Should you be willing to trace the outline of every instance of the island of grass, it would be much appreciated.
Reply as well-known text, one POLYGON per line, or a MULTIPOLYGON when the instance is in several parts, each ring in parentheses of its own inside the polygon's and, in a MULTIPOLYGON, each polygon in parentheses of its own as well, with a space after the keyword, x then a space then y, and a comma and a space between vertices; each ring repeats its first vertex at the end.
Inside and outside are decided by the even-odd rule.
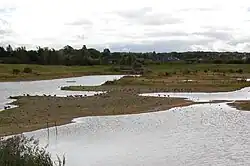
POLYGON ((245 111, 250 111, 250 101, 236 101, 232 103, 229 103, 229 105, 238 109, 238 110, 245 111))

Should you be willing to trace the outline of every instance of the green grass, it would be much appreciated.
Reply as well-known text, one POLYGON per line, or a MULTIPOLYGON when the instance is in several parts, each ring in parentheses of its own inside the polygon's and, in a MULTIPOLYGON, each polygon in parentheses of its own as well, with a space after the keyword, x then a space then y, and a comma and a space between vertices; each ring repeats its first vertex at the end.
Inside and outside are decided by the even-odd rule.
MULTIPOLYGON (((113 71, 111 65, 86 66, 76 66, 44 65, 10 64, 0 64, 0 81, 9 81, 30 80, 34 80, 49 79, 58 78, 79 76, 88 75, 96 75, 101 74, 99 75, 110 74, 121 74, 123 73, 113 71), (13 69, 19 69, 21 72, 26 67, 31 68, 33 73, 25 73, 13 74, 13 69)), ((179 75, 185 75, 189 72, 200 72, 204 73, 206 71, 211 73, 215 73, 215 72, 219 73, 234 74, 237 76, 245 76, 250 74, 250 65, 246 64, 196 64, 174 63, 164 63, 166 64, 155 65, 151 65, 145 66, 153 72, 145 75, 155 76, 160 75, 167 73, 179 75), (237 72, 240 68, 243 72, 242 74, 237 72)))
POLYGON ((230 68, 231 69, 235 71, 242 68, 243 72, 250 73, 250 65, 248 64, 194 64, 176 63, 164 63, 166 64, 154 65, 150 65, 149 68, 154 72, 175 72, 188 70, 193 71, 205 71, 203 70, 213 71, 217 69, 221 71, 222 72, 229 72, 230 68))
POLYGON ((97 66, 61 66, 57 65, 57 66, 46 65, 42 65, 12 64, 0 64, 0 81, 6 81, 27 80, 32 80, 49 79, 65 77, 79 76, 86 75, 108 74, 119 74, 119 73, 111 71, 111 66, 106 65, 106 66, 99 65, 97 66), (21 72, 26 67, 30 68, 32 69, 32 73, 27 74, 22 72, 20 74, 13 74, 13 69, 19 69, 21 72))
POLYGON ((155 93, 157 91, 163 92, 161 91, 168 92, 221 92, 237 90, 245 87, 250 86, 250 82, 244 81, 237 81, 236 76, 231 74, 226 75, 222 75, 219 73, 215 74, 209 73, 203 74, 205 73, 196 73, 194 74, 185 75, 181 75, 161 76, 163 75, 157 76, 150 76, 132 77, 128 76, 118 80, 112 81, 108 81, 104 84, 100 86, 79 86, 63 87, 62 90, 71 90, 75 91, 86 90, 103 91, 101 90, 109 91, 113 89, 130 88, 143 89, 145 92, 145 88, 151 91, 153 88, 155 93), (186 82, 187 78, 193 80, 192 82, 186 82))
POLYGON ((229 103, 229 105, 238 109, 238 110, 245 111, 250 111, 250 101, 236 101, 232 103, 229 103))

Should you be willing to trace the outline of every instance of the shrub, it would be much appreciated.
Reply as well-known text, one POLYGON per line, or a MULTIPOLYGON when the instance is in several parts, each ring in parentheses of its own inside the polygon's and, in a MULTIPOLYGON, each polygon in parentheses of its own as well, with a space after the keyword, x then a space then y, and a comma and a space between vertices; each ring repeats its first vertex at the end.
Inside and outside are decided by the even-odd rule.
POLYGON ((28 67, 25 67, 23 70, 24 73, 32 73, 32 69, 28 67))
POLYGON ((243 72, 243 70, 241 69, 239 69, 235 72, 242 74, 243 72))
POLYGON ((190 70, 186 69, 187 70, 183 71, 183 74, 190 74, 192 72, 190 70))
POLYGON ((219 72, 223 72, 219 69, 214 69, 213 71, 214 73, 219 72))
POLYGON ((112 80, 114 81, 107 81, 103 84, 106 85, 115 85, 117 82, 117 80, 112 80))
MULTIPOLYGON (((10 138, 6 139, 1 139, 0 142, 0 165, 3 166, 50 166, 54 166, 54 163, 51 158, 51 155, 44 150, 46 149, 38 147, 38 141, 33 139, 34 138, 27 138, 22 135, 18 135, 20 136, 14 136, 10 138)), ((64 166, 65 164, 65 159, 64 157, 62 161, 58 156, 58 166, 64 166)))
POLYGON ((165 72, 165 76, 169 76, 170 74, 171 73, 165 72))
POLYGON ((18 69, 13 69, 12 73, 15 74, 19 74, 21 71, 18 69))

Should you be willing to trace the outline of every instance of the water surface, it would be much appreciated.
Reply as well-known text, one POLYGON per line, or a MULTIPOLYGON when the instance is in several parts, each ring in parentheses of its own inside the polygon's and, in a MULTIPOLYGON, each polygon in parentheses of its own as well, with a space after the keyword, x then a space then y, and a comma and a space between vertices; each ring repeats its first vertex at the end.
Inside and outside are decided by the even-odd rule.
POLYGON ((49 144, 49 151, 54 154, 65 155, 69 166, 102 166, 106 165, 113 166, 125 166, 129 165, 134 166, 140 165, 147 166, 157 165, 158 166, 167 166, 165 165, 177 166, 181 165, 190 166, 196 165, 203 166, 218 165, 216 166, 234 165, 245 166, 250 165, 250 114, 247 112, 240 112, 224 103, 215 104, 201 104, 180 108, 174 108, 166 111, 136 115, 109 116, 99 117, 88 117, 75 119, 74 123, 58 127, 58 136, 54 128, 50 128, 49 140, 46 129, 28 133, 25 135, 30 136, 34 135, 40 140, 43 145, 49 144))
POLYGON ((75 86, 79 85, 92 86, 100 85, 109 80, 119 79, 123 76, 121 75, 104 75, 100 76, 88 76, 69 78, 58 79, 50 80, 32 81, 10 82, 0 82, 0 110, 2 110, 7 103, 9 103, 13 101, 14 100, 7 99, 11 96, 18 96, 26 94, 33 95, 44 95, 42 94, 51 95, 63 96, 72 95, 85 95, 89 96, 95 94, 95 92, 91 92, 81 91, 80 92, 64 91, 60 90, 61 87, 68 86, 75 86))

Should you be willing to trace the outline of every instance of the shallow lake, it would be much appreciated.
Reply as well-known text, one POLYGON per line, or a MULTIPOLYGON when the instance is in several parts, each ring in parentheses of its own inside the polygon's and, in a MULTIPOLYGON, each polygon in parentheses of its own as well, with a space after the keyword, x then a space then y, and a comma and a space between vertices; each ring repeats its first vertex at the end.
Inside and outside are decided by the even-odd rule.
POLYGON ((60 90, 61 87, 66 86, 75 86, 80 85, 91 86, 100 85, 109 80, 111 80, 118 79, 122 77, 122 75, 104 75, 102 76, 87 76, 70 78, 58 79, 51 80, 33 81, 10 82, 0 82, 0 110, 2 110, 7 103, 9 103, 13 101, 14 100, 7 99, 11 96, 18 96, 26 94, 33 95, 44 95, 42 94, 51 95, 63 96, 72 95, 77 95, 75 94, 91 96, 90 95, 95 95, 95 92, 82 92, 84 91, 79 92, 65 91, 60 90))
MULTIPOLYGON (((207 166, 214 165, 218 166, 233 165, 246 166, 250 165, 250 113, 237 110, 228 106, 226 102, 206 104, 199 104, 183 107, 174 108, 165 111, 135 115, 106 116, 100 117, 87 117, 74 119, 73 123, 61 126, 49 128, 49 135, 46 129, 25 133, 26 136, 34 136, 40 140, 41 145, 49 145, 48 149, 53 155, 57 154, 61 156, 65 154, 67 166, 126 166, 130 165, 135 166, 141 165, 146 166, 150 166, 154 165, 161 166, 177 166, 181 165, 190 166, 198 165, 207 166)), ((250 98, 249 88, 245 88, 239 91, 223 93, 160 93, 160 97, 168 96, 177 97, 182 97, 196 101, 227 100, 246 100, 250 98)), ((63 86, 69 84, 64 82, 59 85, 55 83, 50 89, 52 93, 60 91, 58 86, 63 86)), ((87 80, 78 83, 83 84, 95 85, 87 80)), ((108 77, 104 77, 98 82, 99 84, 107 79, 115 79, 108 77)), ((140 94, 147 96, 159 96, 159 93, 155 94, 140 94)), ((49 80, 47 84, 50 85, 49 80)))

